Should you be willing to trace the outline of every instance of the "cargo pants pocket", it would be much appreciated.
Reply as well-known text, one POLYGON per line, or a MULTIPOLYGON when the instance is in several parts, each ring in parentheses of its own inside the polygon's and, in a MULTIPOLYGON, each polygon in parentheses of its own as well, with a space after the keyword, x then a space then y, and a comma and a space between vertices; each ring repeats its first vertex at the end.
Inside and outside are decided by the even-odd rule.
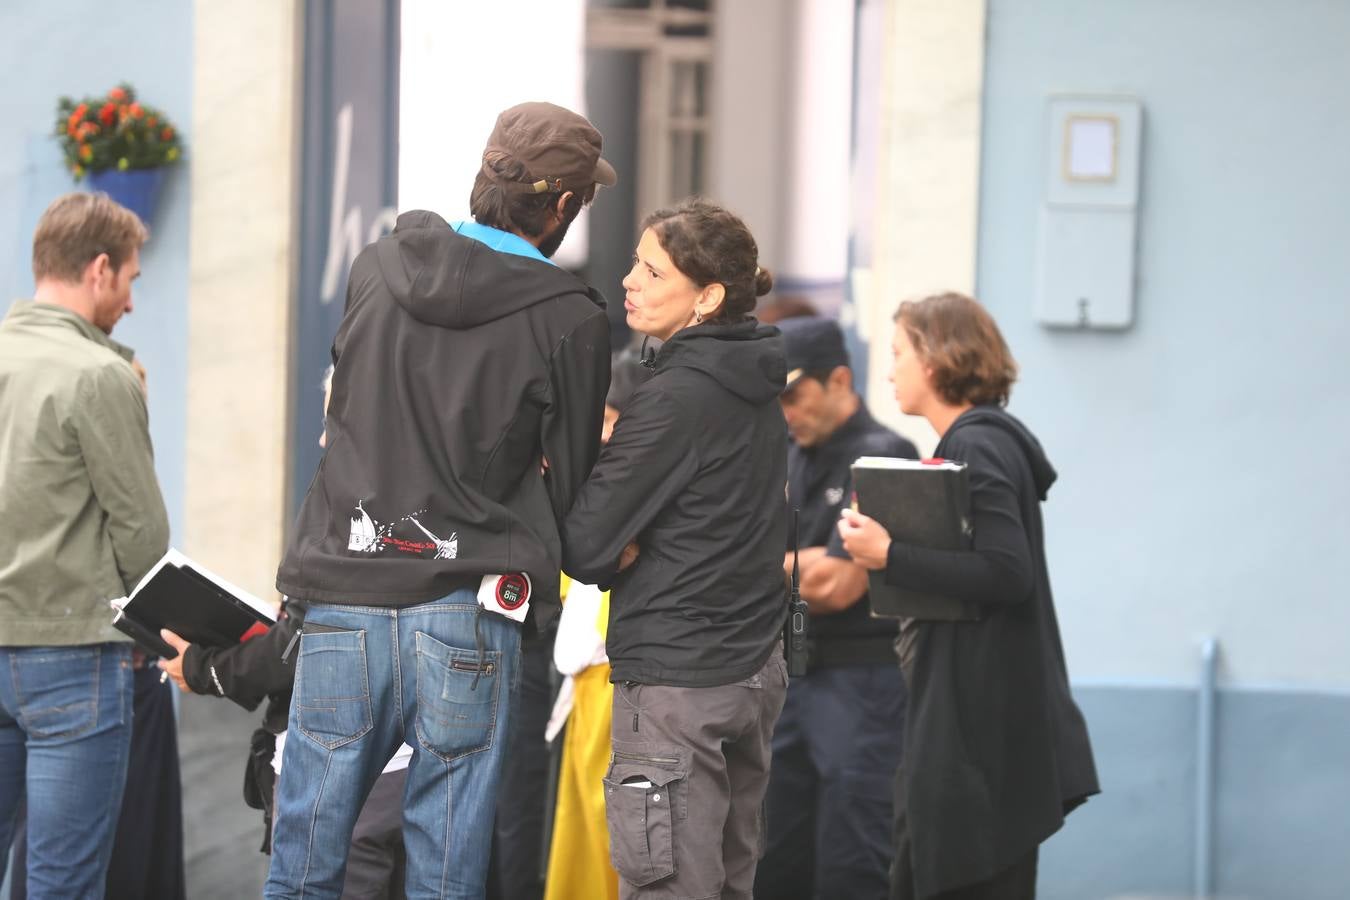
POLYGON ((677 869, 675 858, 675 822, 688 814, 684 806, 688 767, 677 747, 655 747, 646 744, 641 750, 615 750, 604 783, 612 862, 619 875, 629 884, 640 887, 674 875, 677 869))

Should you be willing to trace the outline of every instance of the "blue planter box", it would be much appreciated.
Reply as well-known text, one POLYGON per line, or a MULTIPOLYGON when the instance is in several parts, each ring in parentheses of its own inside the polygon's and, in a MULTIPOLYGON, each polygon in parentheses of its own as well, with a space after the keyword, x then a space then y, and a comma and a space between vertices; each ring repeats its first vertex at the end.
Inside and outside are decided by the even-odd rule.
POLYGON ((113 169, 88 174, 89 190, 108 194, 112 199, 136 213, 144 223, 149 224, 155 210, 166 170, 162 168, 120 171, 113 169))

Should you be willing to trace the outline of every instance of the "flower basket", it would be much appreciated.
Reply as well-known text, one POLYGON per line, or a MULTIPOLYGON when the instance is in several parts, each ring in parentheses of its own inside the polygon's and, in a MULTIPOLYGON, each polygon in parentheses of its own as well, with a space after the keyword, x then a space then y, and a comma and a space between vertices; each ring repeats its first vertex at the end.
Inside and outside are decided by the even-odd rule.
POLYGON ((160 191, 166 173, 164 168, 126 170, 108 169, 88 173, 87 182, 90 189, 108 194, 112 199, 133 212, 144 222, 149 223, 157 206, 160 191))
POLYGON ((113 199, 137 213, 143 221, 150 222, 162 185, 165 168, 181 158, 181 144, 176 129, 161 111, 138 102, 134 89, 126 83, 111 89, 105 97, 88 97, 78 102, 66 97, 59 99, 55 135, 61 145, 67 166, 77 182, 87 176, 92 190, 107 192, 113 199))

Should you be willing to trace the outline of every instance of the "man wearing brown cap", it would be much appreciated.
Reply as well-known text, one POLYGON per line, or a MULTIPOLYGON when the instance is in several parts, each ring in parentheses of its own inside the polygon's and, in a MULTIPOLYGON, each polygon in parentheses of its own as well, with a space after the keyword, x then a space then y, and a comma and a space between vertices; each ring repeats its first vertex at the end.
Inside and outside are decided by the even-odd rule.
POLYGON ((515 701, 522 623, 543 631, 557 614, 560 550, 557 525, 597 456, 609 367, 608 321, 599 294, 548 259, 599 184, 615 183, 614 169, 601 157, 601 136, 583 117, 551 104, 526 103, 502 112, 489 139, 470 199, 474 221, 450 225, 431 211, 403 213, 393 233, 363 250, 352 265, 344 319, 333 344, 334 373, 324 458, 301 508, 277 577, 277 589, 310 605, 292 658, 296 671, 266 897, 339 897, 353 823, 370 786, 402 741, 414 748, 404 799, 407 897, 481 897, 508 725, 515 701))

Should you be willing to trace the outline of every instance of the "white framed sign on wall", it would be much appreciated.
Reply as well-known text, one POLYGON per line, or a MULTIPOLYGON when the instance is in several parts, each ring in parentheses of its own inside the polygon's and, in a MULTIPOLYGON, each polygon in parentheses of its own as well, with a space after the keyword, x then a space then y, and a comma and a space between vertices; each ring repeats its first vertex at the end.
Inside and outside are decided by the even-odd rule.
POLYGON ((1124 329, 1133 321, 1136 237, 1143 108, 1136 98, 1119 96, 1055 95, 1048 102, 1047 178, 1039 223, 1035 315, 1039 322, 1054 327, 1124 329))

